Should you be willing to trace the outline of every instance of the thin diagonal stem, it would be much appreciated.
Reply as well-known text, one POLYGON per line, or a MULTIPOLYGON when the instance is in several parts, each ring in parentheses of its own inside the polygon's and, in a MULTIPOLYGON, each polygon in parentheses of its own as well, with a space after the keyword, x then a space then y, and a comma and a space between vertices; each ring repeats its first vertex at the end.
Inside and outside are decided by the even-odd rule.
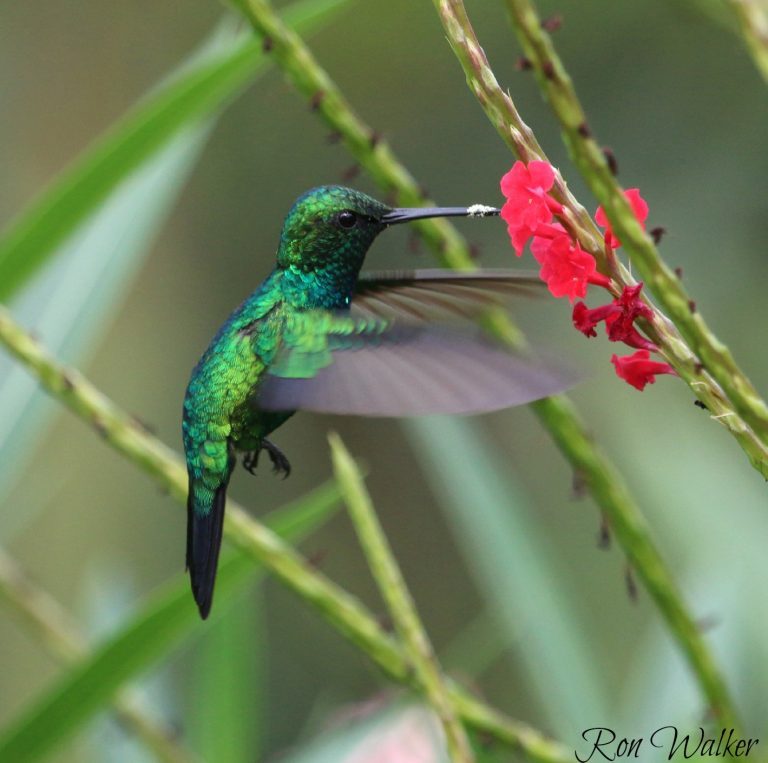
POLYGON ((471 763, 474 759, 469 740, 452 704, 444 678, 430 641, 385 534, 378 519, 358 468, 338 435, 333 432, 329 437, 335 475, 340 487, 352 521, 374 578, 391 614, 394 626, 399 635, 408 659, 425 691, 427 699, 443 726, 450 758, 457 763, 471 763))
MULTIPOLYGON (((430 205, 418 183, 403 165, 399 163, 387 141, 360 119, 330 76, 318 65, 300 37, 286 26, 267 2, 260 0, 230 0, 246 18, 260 35, 269 40, 271 53, 295 86, 311 103, 314 110, 340 135, 346 146, 361 165, 384 191, 394 192, 398 206, 430 205)), ((446 219, 434 218, 413 223, 430 246, 440 250, 447 265, 459 269, 474 269, 474 265, 462 237, 446 219)))
MULTIPOLYGON (((374 615, 356 599, 315 569, 302 555, 233 501, 228 501, 224 532, 229 542, 266 567, 288 588, 313 607, 343 636, 363 652, 391 679, 423 691, 423 687, 417 683, 402 648, 381 629, 374 615)), ((17 324, 6 309, 0 306, 0 343, 39 380, 45 390, 101 435, 106 443, 156 480, 181 504, 186 504, 187 488, 186 469, 180 456, 154 437, 75 370, 59 363, 32 337, 17 324)), ((565 763, 571 759, 569 750, 526 724, 509 718, 451 682, 450 687, 451 701, 463 720, 472 727, 524 752, 534 760, 549 763, 565 763)))
MULTIPOLYGON (((699 630, 653 540, 645 519, 617 469, 597 445, 573 404, 563 395, 534 402, 532 408, 606 516, 622 548, 652 597, 690 663, 704 694, 723 717, 731 717, 731 704, 722 679, 699 630)), ((277 64, 286 72, 298 91, 310 101, 324 121, 339 133, 356 159, 384 189, 394 189, 399 204, 430 204, 420 193, 418 184, 399 163, 388 145, 370 140, 374 132, 354 113, 329 75, 320 66, 298 36, 288 30, 265 0, 234 0, 258 33, 268 38, 277 64)), ((528 159, 544 158, 531 130, 522 122, 511 100, 500 90, 477 41, 469 41, 463 33, 460 41, 448 37, 455 50, 467 52, 465 57, 459 56, 471 86, 509 146, 528 159)), ((442 265, 467 269, 475 268, 465 241, 446 220, 424 220, 420 229, 442 265)), ((704 385, 697 393, 711 412, 738 437, 755 465, 768 463, 768 455, 739 418, 732 422, 733 409, 715 385, 704 385)), ((568 207, 570 218, 584 240, 597 248, 602 240, 589 214, 580 206, 558 174, 556 189, 558 200, 568 207)), ((525 339, 507 315, 495 312, 488 316, 489 329, 500 339, 518 347, 525 339)), ((459 22, 453 18, 452 28, 462 31, 459 22)))
MULTIPOLYGON (((86 639, 70 616, 53 597, 30 580, 12 558, 0 549, 0 599, 13 609, 53 656, 62 662, 73 663, 89 656, 89 648, 86 639)), ((117 717, 124 727, 134 734, 157 759, 166 763, 193 763, 198 759, 183 746, 174 729, 153 717, 145 710, 147 703, 141 692, 133 687, 123 687, 113 700, 112 704, 117 717)))

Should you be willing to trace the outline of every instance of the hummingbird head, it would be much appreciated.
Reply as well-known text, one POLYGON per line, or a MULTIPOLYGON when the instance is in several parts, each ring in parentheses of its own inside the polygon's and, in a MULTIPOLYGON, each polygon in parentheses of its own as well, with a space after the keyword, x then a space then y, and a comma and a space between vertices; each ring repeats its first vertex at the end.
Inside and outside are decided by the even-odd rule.
POLYGON ((386 226, 381 220, 389 210, 387 206, 359 191, 339 186, 321 186, 307 191, 297 199, 285 219, 281 235, 277 258, 279 266, 295 268, 307 272, 339 268, 345 270, 350 266, 360 267, 367 251, 375 238, 386 226))
POLYGON ((297 199, 284 221, 277 257, 278 267, 297 269, 304 272, 323 271, 339 275, 340 279, 356 278, 368 250, 377 235, 389 225, 430 217, 449 216, 479 216, 498 215, 499 210, 488 207, 430 208, 394 209, 359 191, 341 186, 321 186, 307 191, 297 199))

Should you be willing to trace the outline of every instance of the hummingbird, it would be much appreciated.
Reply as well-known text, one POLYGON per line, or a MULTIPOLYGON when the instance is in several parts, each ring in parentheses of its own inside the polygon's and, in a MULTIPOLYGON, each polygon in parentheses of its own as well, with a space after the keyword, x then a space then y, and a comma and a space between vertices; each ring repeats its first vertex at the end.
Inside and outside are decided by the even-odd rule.
POLYGON ((506 295, 526 293, 542 284, 535 276, 513 271, 472 271, 422 270, 360 274, 366 254, 374 239, 387 227, 425 218, 498 215, 500 210, 490 207, 392 208, 357 190, 330 185, 310 189, 297 199, 284 220, 273 271, 221 326, 192 372, 184 400, 182 430, 189 481, 186 562, 200 616, 206 620, 211 607, 222 532, 227 487, 239 453, 246 470, 254 474, 261 451, 266 451, 275 472, 288 476, 291 467, 286 455, 267 437, 298 410, 372 416, 402 416, 442 413, 480 413, 521 404, 562 391, 572 382, 565 373, 531 357, 512 353, 470 329, 471 318, 506 295))

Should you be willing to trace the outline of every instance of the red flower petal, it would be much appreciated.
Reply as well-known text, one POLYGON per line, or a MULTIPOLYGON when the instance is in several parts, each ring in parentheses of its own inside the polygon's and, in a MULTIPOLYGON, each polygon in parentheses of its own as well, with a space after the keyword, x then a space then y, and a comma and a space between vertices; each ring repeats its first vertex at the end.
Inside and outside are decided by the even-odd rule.
POLYGON ((587 337, 596 337, 597 335, 595 328, 598 323, 602 321, 607 320, 621 310, 613 303, 589 310, 585 303, 579 302, 574 305, 572 316, 572 320, 575 327, 587 337))
POLYGON ((675 374, 674 369, 667 363, 650 360, 649 350, 641 349, 629 356, 618 356, 614 354, 611 359, 618 376, 640 391, 647 385, 655 382, 655 376, 661 374, 675 374))
POLYGON ((625 286, 619 298, 614 302, 618 305, 627 313, 631 313, 634 318, 639 316, 650 320, 653 316, 651 309, 644 303, 640 301, 639 296, 644 285, 642 281, 633 286, 625 286))
POLYGON ((531 185, 542 188, 545 191, 549 191, 554 184, 555 176, 554 170, 549 163, 541 161, 532 161, 528 163, 527 167, 530 178, 531 185))
POLYGON ((553 169, 547 162, 533 161, 527 165, 519 161, 502 178, 500 182, 501 191, 507 200, 501 209, 501 216, 508 224, 508 230, 513 244, 519 256, 528 240, 536 233, 539 226, 551 222, 553 215, 563 208, 547 195, 554 182, 555 174, 553 169))
POLYGON ((508 232, 512 244, 518 257, 522 255, 524 249, 533 234, 532 230, 526 226, 519 226, 517 227, 509 225, 508 228, 508 232))
POLYGON ((594 257, 572 242, 569 236, 564 233, 552 239, 534 236, 531 246, 532 253, 541 266, 539 275, 546 283, 553 296, 558 297, 567 296, 572 303, 576 298, 585 298, 589 279, 596 273, 596 263, 594 257))
POLYGON ((641 282, 632 287, 628 286, 624 288, 620 297, 614 300, 613 304, 619 309, 605 319, 608 336, 611 341, 622 341, 635 348, 653 351, 657 349, 656 345, 641 335, 637 330, 634 324, 638 317, 652 319, 652 311, 646 304, 640 301, 639 296, 644 284, 641 282))
POLYGON ((549 191, 554 183, 555 176, 553 168, 548 163, 540 161, 532 161, 526 165, 521 161, 517 161, 510 170, 502 178, 500 182, 501 192, 506 198, 511 199, 523 195, 529 195, 533 194, 542 195, 549 191))
POLYGON ((606 289, 610 288, 611 282, 611 278, 602 274, 597 271, 588 278, 588 283, 599 286, 606 289))
POLYGON ((644 224, 647 218, 649 211, 649 207, 646 201, 642 197, 638 188, 628 189, 625 193, 625 195, 629 201, 635 215, 638 220, 641 224, 644 224))
POLYGON ((536 230, 536 236, 545 239, 553 239, 563 234, 567 234, 567 232, 563 225, 557 222, 552 223, 543 223, 538 226, 536 230))

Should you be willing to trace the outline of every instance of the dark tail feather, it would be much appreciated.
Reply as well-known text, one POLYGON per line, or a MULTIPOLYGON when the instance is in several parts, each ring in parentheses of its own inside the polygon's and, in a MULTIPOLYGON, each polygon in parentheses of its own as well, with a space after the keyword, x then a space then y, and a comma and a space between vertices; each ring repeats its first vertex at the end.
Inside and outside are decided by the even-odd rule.
POLYGON ((190 478, 188 501, 187 550, 186 563, 190 573, 192 591, 202 619, 207 618, 211 608, 219 554, 222 538, 222 533, 228 478, 216 489, 209 511, 205 513, 195 509, 195 495, 193 482, 190 478))

